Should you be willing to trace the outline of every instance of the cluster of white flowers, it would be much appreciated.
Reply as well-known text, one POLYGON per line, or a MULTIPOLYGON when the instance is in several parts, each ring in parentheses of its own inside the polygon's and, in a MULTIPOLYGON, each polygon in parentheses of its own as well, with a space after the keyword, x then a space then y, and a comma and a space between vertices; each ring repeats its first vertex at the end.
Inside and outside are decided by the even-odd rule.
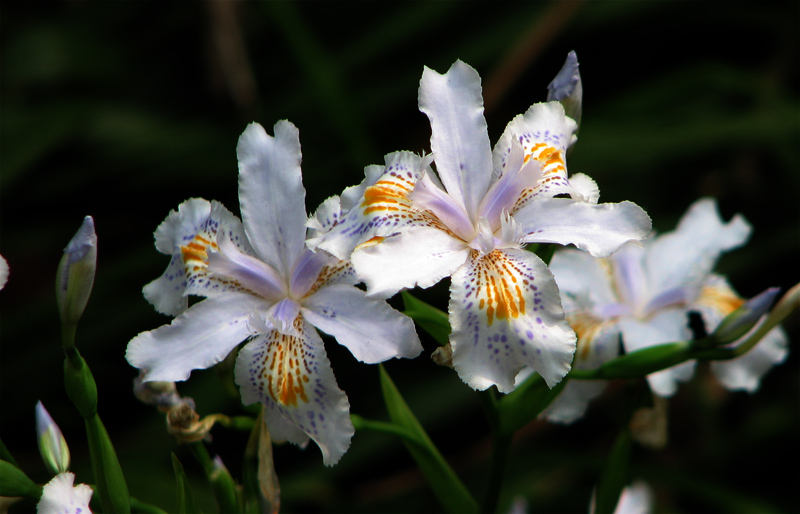
MULTIPOLYGON (((144 288, 145 297, 161 312, 176 317, 170 324, 138 335, 128 344, 127 361, 144 371, 145 381, 182 381, 194 370, 212 367, 244 341, 236 360, 235 375, 244 403, 262 402, 272 439, 304 444, 310 437, 320 446, 325 464, 334 465, 348 449, 353 432, 347 396, 337 385, 318 330, 331 335, 364 363, 378 363, 394 357, 415 358, 422 349, 412 321, 383 301, 404 288, 429 287, 450 276, 449 341, 453 367, 464 382, 475 389, 514 390, 522 370, 534 370, 553 388, 573 367, 594 367, 618 354, 620 333, 626 350, 686 338, 686 312, 698 309, 710 330, 739 301, 722 278, 710 273, 718 253, 742 244, 750 229, 740 218, 723 226, 708 199, 696 204, 674 234, 646 240, 652 225, 646 213, 632 202, 600 203, 597 184, 584 174, 567 174, 566 153, 577 140, 581 84, 574 53, 552 85, 548 102, 536 104, 510 122, 492 150, 488 135, 479 74, 459 60, 443 75, 425 67, 419 89, 419 109, 429 117, 432 132, 430 156, 398 151, 386 156, 384 164, 365 168, 365 181, 324 202, 311 218, 306 216, 298 129, 287 120, 276 123, 272 137, 258 123, 248 126, 238 143, 240 219, 217 202, 191 198, 170 214, 155 232, 156 249, 172 258, 164 274, 144 288), (524 245, 531 243, 571 244, 578 248, 557 253, 550 267, 524 245), (187 295, 206 297, 189 308, 187 295), (366 292, 354 286, 365 282, 366 292)), ((598 385, 571 383, 547 415, 563 422, 579 417, 598 385)), ((649 377, 655 393, 667 395, 691 372, 691 363, 649 377)), ((752 390, 765 367, 754 373, 722 371, 729 383, 752 390)), ((781 335, 774 336, 757 365, 779 361, 783 355, 781 335)))

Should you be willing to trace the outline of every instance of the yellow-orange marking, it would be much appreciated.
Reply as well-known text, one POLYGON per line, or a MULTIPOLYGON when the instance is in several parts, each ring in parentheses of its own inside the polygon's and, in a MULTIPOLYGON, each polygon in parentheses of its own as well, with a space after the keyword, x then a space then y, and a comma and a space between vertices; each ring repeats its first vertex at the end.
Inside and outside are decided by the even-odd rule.
POLYGON ((266 360, 271 360, 264 370, 267 381, 268 391, 273 400, 282 405, 296 407, 298 403, 298 398, 305 403, 309 401, 303 384, 309 382, 309 376, 302 371, 307 370, 307 361, 299 356, 299 348, 301 343, 296 337, 275 333, 276 339, 269 344, 266 360))
POLYGON ((477 265, 480 269, 477 274, 476 289, 476 294, 479 299, 479 309, 486 309, 488 326, 492 325, 495 319, 502 320, 510 318, 516 318, 525 313, 526 305, 522 290, 518 285, 510 286, 508 278, 513 283, 517 282, 516 274, 520 272, 507 260, 501 251, 497 250, 483 257, 477 265))

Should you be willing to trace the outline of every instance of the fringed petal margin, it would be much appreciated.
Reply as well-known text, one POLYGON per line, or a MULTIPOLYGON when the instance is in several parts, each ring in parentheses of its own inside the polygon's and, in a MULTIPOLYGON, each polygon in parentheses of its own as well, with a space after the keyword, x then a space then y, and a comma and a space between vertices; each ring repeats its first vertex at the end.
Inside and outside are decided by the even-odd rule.
POLYGON ((453 351, 453 364, 462 380, 472 387, 482 390, 495 384, 501 392, 513 391, 515 375, 527 364, 544 378, 549 387, 553 387, 569 371, 575 349, 576 336, 565 320, 557 286, 545 263, 534 254, 518 249, 504 249, 482 256, 474 250, 467 262, 454 273, 451 284, 450 321, 452 327, 451 344, 453 351))
POLYGON ((296 444, 303 444, 310 436, 322 450, 324 464, 330 466, 337 462, 349 447, 354 430, 349 414, 349 403, 345 394, 337 385, 321 339, 314 328, 300 315, 295 322, 295 328, 300 336, 292 336, 273 331, 255 338, 240 350, 235 367, 235 376, 245 404, 258 402, 265 405, 265 417, 269 431, 276 440, 287 440, 296 444))

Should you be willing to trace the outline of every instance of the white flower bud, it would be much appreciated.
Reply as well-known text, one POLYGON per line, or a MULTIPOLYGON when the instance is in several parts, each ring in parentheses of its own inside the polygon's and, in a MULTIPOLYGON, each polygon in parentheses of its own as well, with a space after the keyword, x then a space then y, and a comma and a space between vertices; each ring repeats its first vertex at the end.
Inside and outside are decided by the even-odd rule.
POLYGON ((50 472, 54 475, 66 472, 69 468, 70 462, 70 453, 65 439, 59 427, 53 420, 41 402, 38 402, 35 408, 37 436, 40 452, 44 462, 50 472))
POLYGON ((91 216, 87 216, 84 220, 82 225, 65 249, 58 271, 56 288, 57 292, 57 297, 62 323, 67 324, 75 324, 83 313, 92 289, 95 274, 97 253, 97 237, 95 233, 93 220, 91 216))

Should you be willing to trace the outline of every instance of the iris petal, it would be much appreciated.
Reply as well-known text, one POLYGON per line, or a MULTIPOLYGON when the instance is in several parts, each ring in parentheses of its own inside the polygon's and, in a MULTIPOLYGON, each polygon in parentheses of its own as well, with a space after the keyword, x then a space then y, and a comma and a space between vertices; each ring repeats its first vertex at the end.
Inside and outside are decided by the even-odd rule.
POLYGON ((462 379, 473 388, 485 389, 495 384, 502 393, 514 390, 514 377, 527 364, 540 373, 551 388, 568 372, 575 348, 575 334, 565 320, 556 285, 547 267, 535 254, 517 249, 496 250, 484 257, 474 250, 467 262, 454 273, 451 286, 450 321, 452 328, 451 343, 453 350, 453 364, 462 379))
POLYGON ((322 451, 324 464, 334 465, 348 449, 354 430, 349 414, 349 403, 345 394, 337 385, 321 339, 314 329, 299 315, 295 322, 296 336, 288 335, 274 331, 255 338, 240 351, 235 368, 236 381, 241 390, 243 402, 247 404, 259 402, 266 406, 265 415, 268 427, 279 428, 275 438, 287 440, 296 444, 303 444, 309 437, 317 443, 322 451))

